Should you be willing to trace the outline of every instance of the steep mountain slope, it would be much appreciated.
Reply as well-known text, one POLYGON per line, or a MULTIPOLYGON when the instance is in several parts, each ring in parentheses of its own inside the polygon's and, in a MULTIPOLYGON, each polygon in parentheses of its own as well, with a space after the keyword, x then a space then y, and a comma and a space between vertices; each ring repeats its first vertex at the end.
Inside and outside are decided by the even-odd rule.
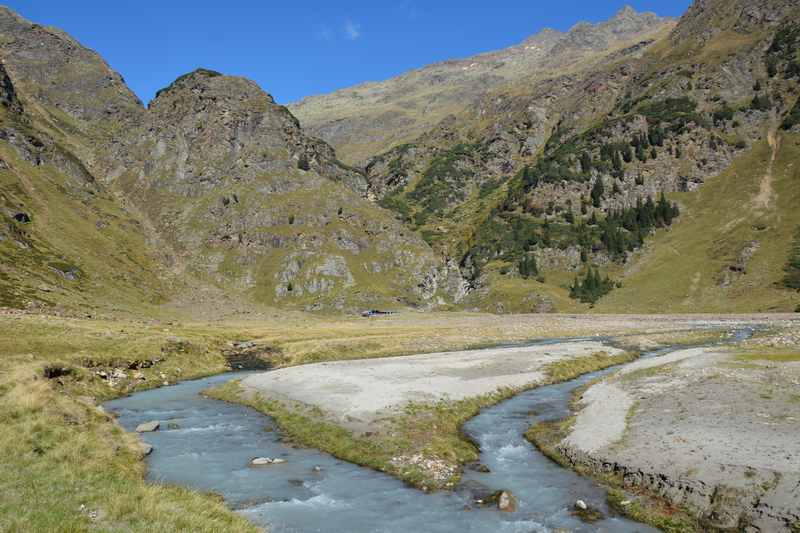
POLYGON ((24 307, 63 304, 89 312, 98 307, 136 309, 140 303, 156 303, 163 300, 168 288, 160 281, 161 271, 153 255, 148 250, 140 223, 121 207, 110 193, 87 171, 82 162, 42 131, 26 112, 5 69, 0 67, 0 206, 0 306, 24 307))
POLYGON ((622 286, 599 301, 598 312, 616 312, 634 308, 643 312, 660 312, 666 307, 677 312, 693 312, 699 309, 714 312, 758 311, 765 312, 794 310, 800 303, 800 297, 782 283, 794 235, 800 226, 800 169, 796 164, 800 155, 800 135, 781 133, 759 142, 747 153, 736 159, 728 170, 712 178, 696 193, 679 193, 674 196, 684 207, 684 213, 671 231, 659 233, 621 274, 622 286), (769 183, 769 195, 763 195, 764 183, 769 183))
POLYGON ((289 106, 307 130, 330 143, 345 161, 355 164, 395 146, 411 141, 449 115, 455 115, 479 103, 492 89, 516 81, 529 82, 579 69, 629 44, 654 38, 671 27, 673 22, 650 13, 638 13, 626 6, 611 20, 599 24, 579 23, 567 32, 547 29, 510 48, 466 58, 433 64, 381 82, 368 82, 330 94, 310 97, 289 106))
MULTIPOLYGON (((795 128, 798 63, 797 5, 791 2, 767 0, 757 3, 698 2, 669 34, 654 42, 645 41, 615 52, 588 67, 526 85, 512 84, 499 88, 457 119, 444 120, 415 140, 373 158, 366 167, 372 195, 418 230, 452 264, 457 264, 473 290, 461 304, 492 310, 513 311, 580 308, 579 304, 563 304, 570 293, 587 303, 595 301, 618 283, 586 278, 573 288, 572 281, 592 264, 618 280, 640 255, 632 255, 649 237, 674 223, 681 207, 662 197, 662 193, 696 191, 783 124, 795 128)), ((732 293, 721 284, 706 308, 718 309, 732 293)), ((766 289, 779 281, 774 276, 750 283, 766 289)), ((782 293, 780 309, 792 309, 789 293, 782 293)), ((762 238, 777 241, 786 231, 771 231, 762 238)), ((679 196, 688 205, 696 195, 679 196)), ((750 169, 760 179, 760 169, 750 169)))
POLYGON ((800 126, 800 8, 790 0, 698 0, 677 23, 625 9, 607 24, 579 24, 564 35, 548 30, 511 49, 424 68, 393 80, 311 99, 293 107, 317 132, 337 143, 355 160, 371 155, 361 170, 341 163, 330 145, 305 133, 297 119, 251 81, 200 69, 178 78, 145 108, 102 59, 60 31, 36 25, 0 8, 0 305, 136 310, 170 300, 214 307, 220 300, 315 309, 450 305, 501 312, 615 310, 793 310, 796 304, 797 173, 793 166, 800 126), (375 142, 375 127, 388 133, 375 142))
POLYGON ((0 6, 0 57, 14 84, 19 97, 25 102, 25 112, 39 127, 81 160, 90 172, 102 180, 110 167, 109 162, 120 158, 124 152, 120 146, 125 133, 133 126, 140 123, 145 111, 140 101, 125 84, 123 79, 95 52, 84 47, 63 31, 30 22, 5 7, 0 6))

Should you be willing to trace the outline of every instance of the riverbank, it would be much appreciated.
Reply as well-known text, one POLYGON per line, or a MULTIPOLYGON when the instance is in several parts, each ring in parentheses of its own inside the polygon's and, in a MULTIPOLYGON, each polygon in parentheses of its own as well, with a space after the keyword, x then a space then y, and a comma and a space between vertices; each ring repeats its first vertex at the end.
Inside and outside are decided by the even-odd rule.
MULTIPOLYGON (((138 439, 126 433, 98 406, 100 402, 130 393, 229 370, 242 353, 271 366, 289 366, 310 362, 461 349, 481 345, 565 336, 616 335, 667 335, 667 330, 687 333, 710 324, 725 327, 733 322, 724 317, 582 317, 539 315, 501 317, 462 313, 407 313, 381 318, 330 317, 278 311, 265 313, 252 320, 192 321, 183 316, 151 318, 72 318, 4 310, 0 315, 0 421, 4 429, 0 438, 0 469, 11 474, 0 479, 0 529, 7 531, 112 528, 209 531, 252 531, 252 525, 225 507, 220 498, 180 488, 144 483, 146 469, 138 439)), ((770 317, 778 323, 787 317, 770 317)))
POLYGON ((800 341, 795 329, 759 337, 735 347, 680 350, 662 358, 639 361, 588 387, 575 398, 573 415, 563 420, 535 425, 526 436, 555 461, 634 494, 613 491, 610 496, 618 508, 632 517, 670 531, 749 529, 756 531, 796 531, 800 524, 800 446, 797 439, 800 398, 800 341))

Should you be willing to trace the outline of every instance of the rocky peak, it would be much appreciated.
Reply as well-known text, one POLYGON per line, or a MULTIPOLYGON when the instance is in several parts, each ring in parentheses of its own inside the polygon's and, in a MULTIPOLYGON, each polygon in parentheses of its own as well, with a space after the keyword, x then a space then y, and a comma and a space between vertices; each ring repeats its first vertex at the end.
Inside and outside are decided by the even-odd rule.
POLYGON ((651 12, 638 12, 628 4, 618 11, 612 19, 599 25, 616 34, 633 34, 638 33, 656 24, 662 23, 665 19, 651 12))
POLYGON ((650 12, 639 13, 630 6, 625 6, 612 18, 607 21, 596 24, 585 22, 580 22, 573 26, 562 38, 554 49, 554 53, 563 53, 575 49, 582 49, 601 50, 607 48, 616 41, 624 41, 633 39, 640 35, 653 30, 669 22, 672 19, 662 17, 650 12))
POLYGON ((260 98, 264 98, 270 103, 274 103, 272 96, 266 93, 254 82, 245 78, 226 76, 219 72, 201 67, 193 71, 180 76, 167 87, 156 92, 156 97, 152 103, 158 101, 162 95, 167 96, 172 91, 187 90, 193 92, 202 93, 208 91, 214 91, 215 87, 226 86, 226 88, 235 89, 238 95, 246 94, 260 98))
POLYGON ((73 117, 83 121, 131 119, 140 116, 143 109, 141 102, 125 84, 121 76, 112 69, 98 54, 82 45, 62 31, 32 23, 4 7, 0 7, 0 53, 5 66, 19 93, 42 104, 55 107, 73 117))
POLYGON ((749 33, 756 29, 773 26, 781 21, 791 13, 800 14, 800 6, 796 0, 695 0, 683 15, 672 33, 671 38, 674 44, 691 41, 701 45, 722 31, 734 31, 740 33, 749 33))
POLYGON ((159 91, 148 107, 146 144, 152 145, 148 173, 169 178, 164 182, 167 186, 193 189, 200 183, 207 187, 227 179, 251 181, 264 174, 297 170, 314 171, 323 177, 343 182, 358 192, 366 190, 361 176, 339 164, 332 149, 323 142, 306 136, 301 130, 297 119, 284 107, 279 105, 253 81, 201 68, 178 78, 166 88, 159 91))

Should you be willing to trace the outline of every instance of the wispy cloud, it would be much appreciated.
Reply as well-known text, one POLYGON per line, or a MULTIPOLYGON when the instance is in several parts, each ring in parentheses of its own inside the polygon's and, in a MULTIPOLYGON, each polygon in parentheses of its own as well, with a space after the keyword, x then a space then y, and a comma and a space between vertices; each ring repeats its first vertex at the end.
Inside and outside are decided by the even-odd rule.
POLYGON ((415 3, 410 1, 404 1, 396 6, 396 11, 402 16, 412 21, 416 20, 420 14, 418 9, 415 3))
POLYGON ((361 37, 361 26, 357 23, 347 18, 344 25, 344 32, 346 37, 350 40, 355 40, 361 37))
POLYGON ((323 41, 331 41, 335 38, 334 31, 330 27, 326 26, 320 26, 315 33, 315 39, 323 41))

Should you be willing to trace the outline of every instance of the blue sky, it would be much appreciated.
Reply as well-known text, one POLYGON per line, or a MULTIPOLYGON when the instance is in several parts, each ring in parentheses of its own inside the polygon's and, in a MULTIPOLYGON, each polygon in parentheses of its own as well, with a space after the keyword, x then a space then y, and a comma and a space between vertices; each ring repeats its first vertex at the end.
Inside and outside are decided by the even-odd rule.
POLYGON ((691 0, 605 0, 585 1, 496 0, 492 1, 452 0, 355 0, 325 1, 295 0, 288 2, 263 1, 109 0, 5 0, 8 6, 34 22, 60 27, 89 47, 99 52, 124 78, 145 103, 178 76, 200 66, 253 79, 282 103, 367 81, 384 79, 432 62, 510 46, 547 26, 564 31, 580 20, 595 22, 608 19, 626 3, 641 11, 653 11, 662 16, 678 16, 689 6, 691 0))

